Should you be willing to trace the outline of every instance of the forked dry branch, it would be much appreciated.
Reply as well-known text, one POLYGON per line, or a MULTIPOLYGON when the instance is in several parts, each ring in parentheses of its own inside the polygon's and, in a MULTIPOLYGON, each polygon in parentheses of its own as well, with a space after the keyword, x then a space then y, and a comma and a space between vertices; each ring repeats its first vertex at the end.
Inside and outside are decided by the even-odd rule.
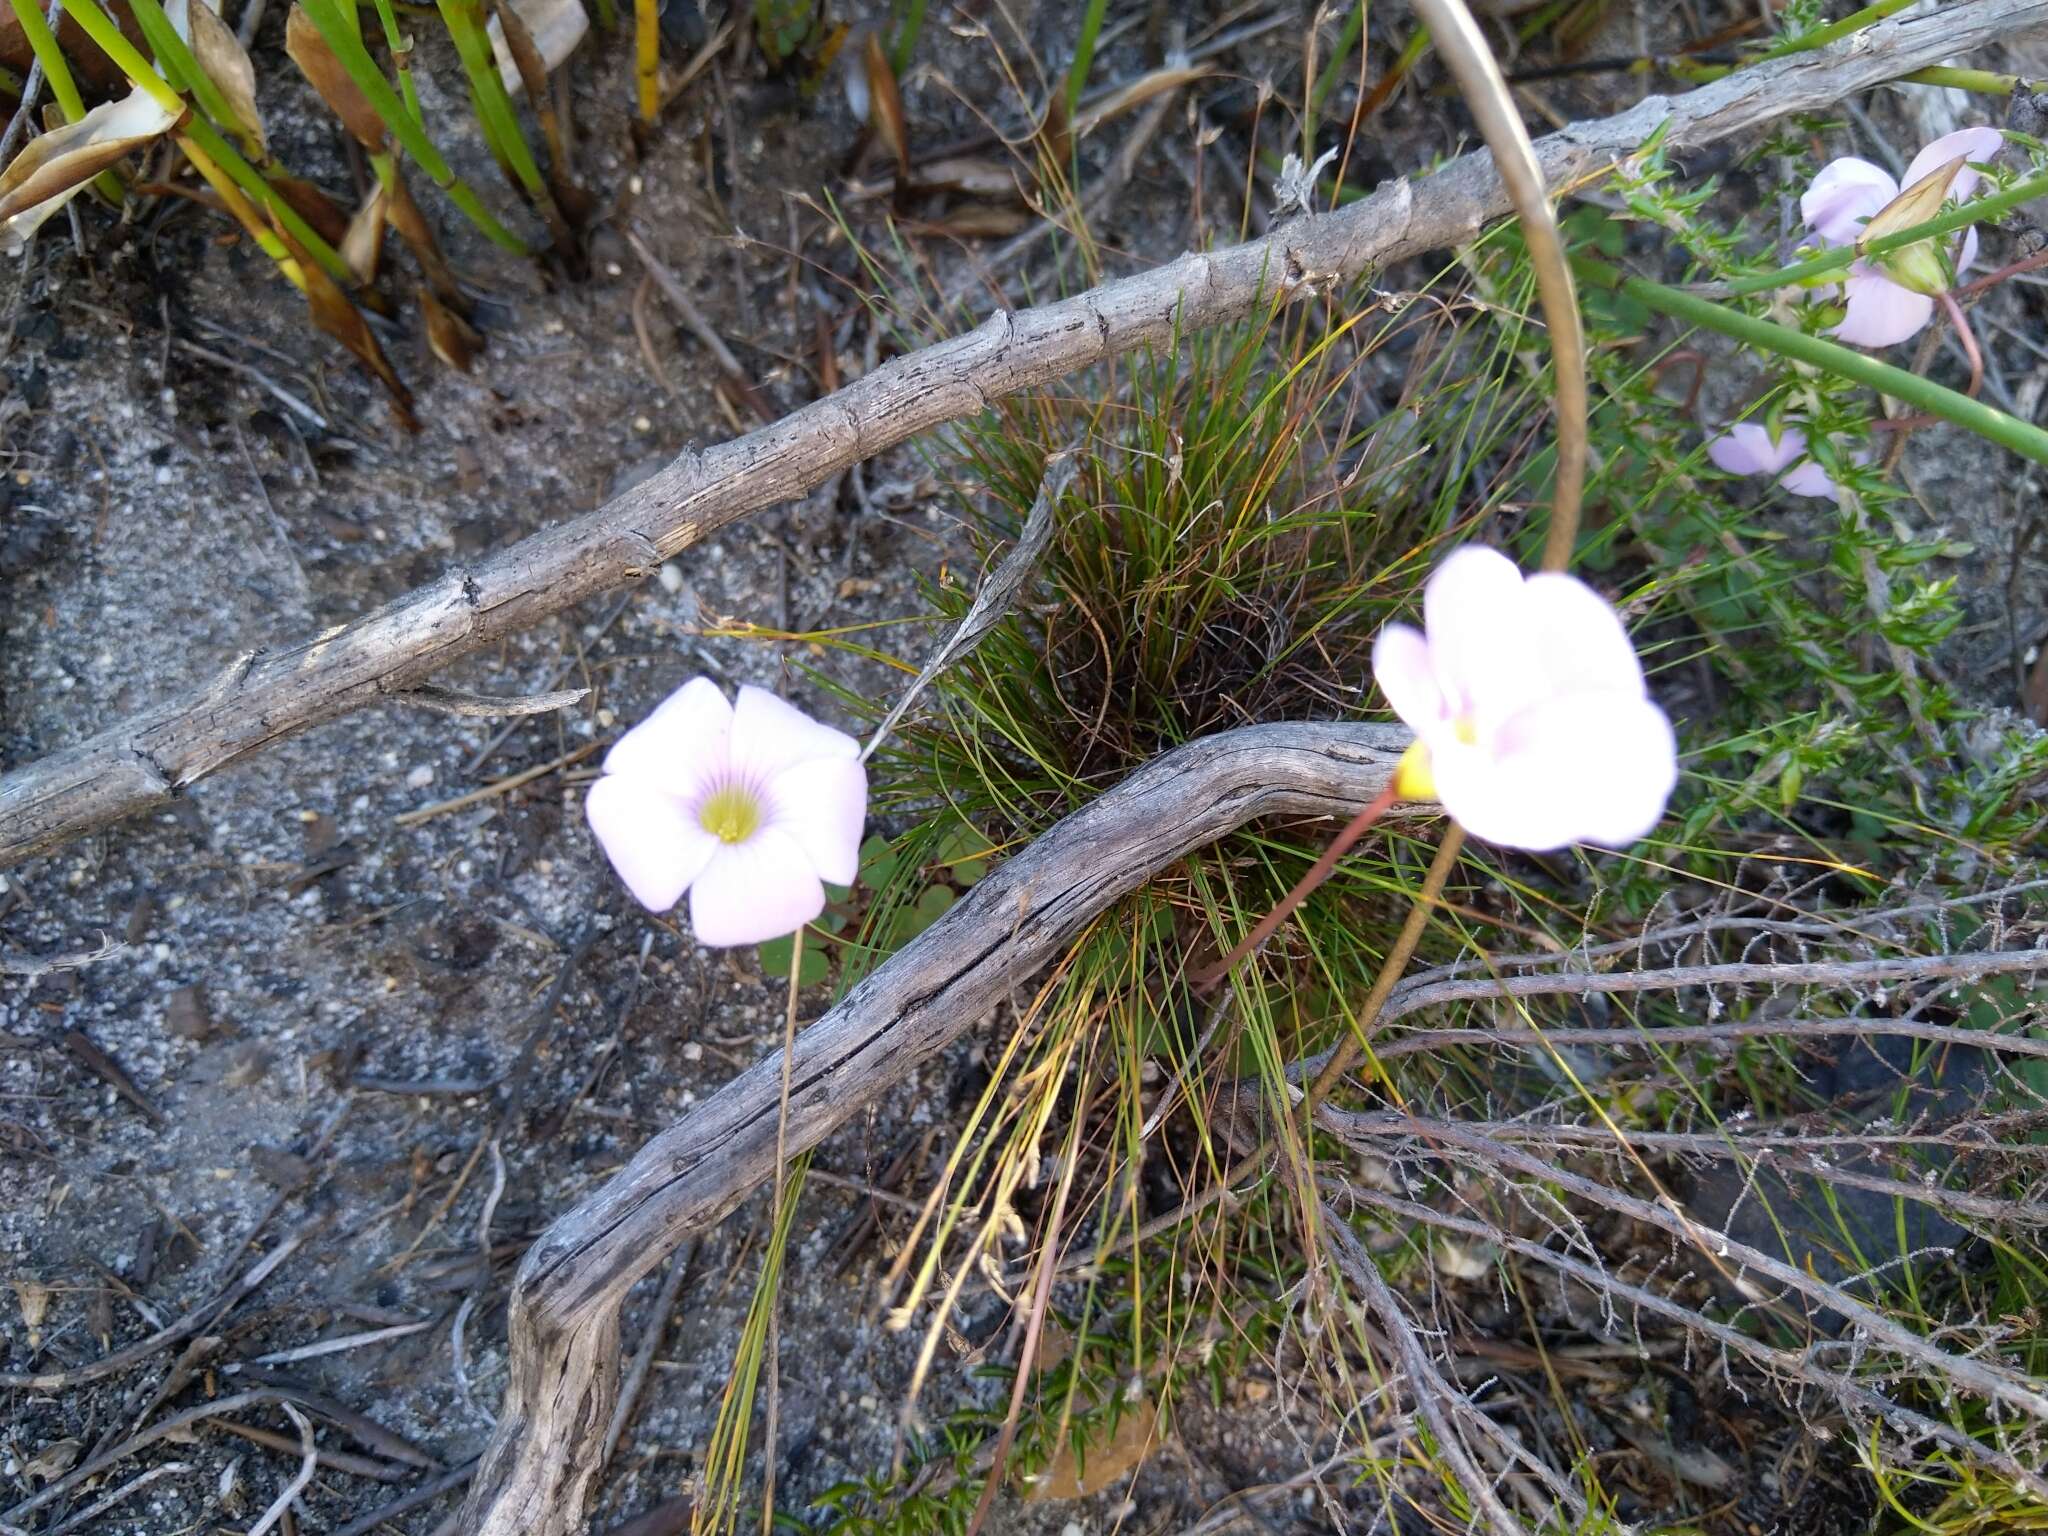
MULTIPOLYGON (((1489 153, 1471 153, 1416 181, 1396 180, 1342 211, 1296 219, 1261 240, 1180 260, 1054 304, 994 315, 970 333, 891 361, 847 387, 749 435, 680 458, 628 494, 309 641, 243 654, 210 683, 0 778, 0 868, 161 803, 202 778, 311 726, 416 690, 447 664, 597 593, 639 580, 668 558, 747 514, 800 497, 835 473, 916 435, 982 411, 990 401, 1037 387, 1140 347, 1167 348, 1190 332, 1244 318, 1268 302, 1303 298, 1392 263, 1469 240, 1511 207, 1489 153)), ((1675 98, 1653 96, 1614 118, 1572 125, 1536 144, 1543 177, 1553 190, 1581 185, 1636 152, 1659 130, 1670 151, 1698 148, 1798 112, 1822 109, 1858 91, 2048 23, 2048 0, 1965 0, 1928 15, 1880 22, 1833 47, 1767 61, 1675 98)))

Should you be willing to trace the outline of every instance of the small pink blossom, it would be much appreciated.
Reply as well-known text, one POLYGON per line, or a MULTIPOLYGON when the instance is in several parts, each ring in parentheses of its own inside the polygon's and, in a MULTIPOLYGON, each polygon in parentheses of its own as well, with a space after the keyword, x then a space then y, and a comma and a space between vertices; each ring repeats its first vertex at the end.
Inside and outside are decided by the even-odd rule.
MULTIPOLYGON (((1818 173, 1801 199, 1801 212, 1809 228, 1827 245, 1853 245, 1863 238, 1867 224, 1901 196, 1901 186, 1884 169, 1853 156, 1832 161, 1818 173)), ((1893 345, 1916 334, 1931 319, 1935 302, 1929 291, 1916 291, 1887 274, 1883 262, 1858 259, 1851 265, 1845 283, 1847 314, 1829 333, 1846 342, 1871 348, 1893 345)), ((1909 189, 1959 160, 1963 162, 1946 189, 1946 199, 1968 199, 1982 179, 1970 163, 1989 161, 2005 142, 2000 130, 1978 126, 1943 135, 1923 148, 1908 167, 1903 184, 1909 189)), ((1967 269, 1976 257, 1977 239, 1974 228, 1965 229, 1953 254, 1953 273, 1967 269)), ((1936 265, 1946 265, 1949 253, 1942 253, 1936 265)))
POLYGON ((667 911, 688 891, 692 928, 701 944, 720 947, 757 943, 791 933, 818 916, 824 905, 823 881, 850 885, 856 877, 868 786, 857 743, 849 736, 815 721, 768 691, 743 685, 734 704, 707 678, 698 677, 677 690, 613 746, 585 802, 586 817, 608 858, 634 897, 652 911, 667 911))
POLYGON ((1508 558, 1485 547, 1456 549, 1431 575, 1424 592, 1425 633, 1399 623, 1386 626, 1374 645, 1373 672, 1390 705, 1419 738, 1403 759, 1396 789, 1406 798, 1436 798, 1468 832, 1491 843, 1546 852, 1580 841, 1619 847, 1645 836, 1659 820, 1677 779, 1676 742, 1667 717, 1648 697, 1641 665, 1614 608, 1575 577, 1546 573, 1525 578, 1508 558))
MULTIPOLYGON (((1766 426, 1753 422, 1738 422, 1707 442, 1707 452, 1714 465, 1736 475, 1770 474, 1777 485, 1791 494, 1839 501, 1840 489, 1818 462, 1808 456, 1807 436, 1801 427, 1786 423, 1775 441, 1766 426)), ((1867 463, 1870 454, 1859 450, 1849 456, 1854 463, 1867 463)))

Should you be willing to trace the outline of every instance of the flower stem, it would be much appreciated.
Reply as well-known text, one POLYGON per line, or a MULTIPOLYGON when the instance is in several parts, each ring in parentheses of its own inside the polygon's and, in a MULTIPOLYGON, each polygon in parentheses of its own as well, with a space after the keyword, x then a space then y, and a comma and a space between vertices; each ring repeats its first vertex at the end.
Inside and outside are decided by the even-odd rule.
MULTIPOLYGON (((776 1136, 772 1230, 780 1236, 789 1192, 784 1177, 787 1152, 787 1128, 792 1064, 806 924, 792 934, 776 1136)), ((764 1430, 762 1536, 770 1536, 773 1531, 779 1407, 779 1298, 769 1294, 765 1356, 767 1395, 764 1430)))
POLYGON ((1970 378, 1965 394, 1972 399, 1976 397, 1982 384, 1984 365, 1980 347, 1964 312, 1952 294, 1945 290, 1935 296, 1948 317, 1965 352, 1970 368, 1970 378))
POLYGON ((1342 1038, 1301 1102, 1305 1123, 1312 1123, 1315 1108, 1343 1077, 1357 1057, 1416 948, 1464 842, 1464 829, 1455 822, 1447 822, 1445 835, 1397 938, 1383 961, 1372 989, 1360 1010, 1354 1029, 1342 1038))
POLYGON ((2048 463, 2048 431, 1849 347, 1757 318, 1699 296, 1625 274, 1604 262, 1582 257, 1577 263, 1580 275, 1591 285, 1633 297, 1650 309, 1771 353, 1805 363, 1867 386, 1925 412, 1964 427, 2035 462, 2048 463))
POLYGON ((1337 864, 1363 834, 1396 802, 1397 794, 1391 777, 1386 787, 1341 830, 1307 872, 1222 960, 1194 979, 1197 991, 1206 991, 1227 976, 1238 963, 1262 946, 1303 901, 1330 876, 1337 864))

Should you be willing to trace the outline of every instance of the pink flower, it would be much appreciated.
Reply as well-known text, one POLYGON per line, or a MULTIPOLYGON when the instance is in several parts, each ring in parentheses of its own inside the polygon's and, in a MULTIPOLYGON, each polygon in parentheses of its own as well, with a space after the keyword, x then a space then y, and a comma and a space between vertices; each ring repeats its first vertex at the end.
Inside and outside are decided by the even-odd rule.
MULTIPOLYGON (((1821 466, 1808 456, 1806 434, 1798 425, 1785 424, 1774 442, 1766 426, 1753 422, 1739 422, 1708 442, 1707 453, 1714 464, 1725 471, 1740 475, 1771 474, 1777 485, 1793 494, 1839 501, 1840 489, 1821 466)), ((1867 452, 1858 451, 1849 455, 1855 463, 1865 463, 1870 458, 1867 452)))
POLYGON ((735 706, 709 679, 698 677, 680 688, 614 745, 585 801, 586 818, 615 869, 635 898, 652 911, 666 911, 689 891, 691 925, 699 942, 712 947, 757 943, 793 932, 820 914, 824 904, 823 881, 850 885, 856 876, 866 805, 867 781, 856 742, 760 688, 741 687, 735 706))
MULTIPOLYGON (((1935 303, 1930 295, 1973 261, 1978 247, 1974 228, 1965 229, 1951 266, 1948 252, 1936 252, 1930 243, 1918 244, 1874 261, 1859 259, 1851 265, 1846 282, 1847 315, 1830 333, 1842 341, 1869 347, 1888 346, 1912 337, 1930 321, 1935 303)), ((1864 238, 1869 223, 1902 197, 1900 185, 1882 168, 1855 157, 1835 159, 1820 171, 1800 200, 1805 223, 1828 245, 1853 245, 1864 238)), ((1998 129, 1982 127, 1957 130, 1926 145, 1909 165, 1905 177, 1906 192, 1962 161, 1945 188, 1935 182, 1930 207, 1909 210, 1902 228, 1934 216, 1946 199, 1967 200, 1982 179, 1969 163, 1987 161, 1997 154, 2005 138, 1998 129)))
POLYGON ((1470 545, 1455 551, 1432 573, 1423 593, 1426 635, 1402 624, 1390 624, 1376 638, 1374 675, 1393 710, 1418 734, 1397 775, 1397 791, 1406 798, 1436 798, 1471 835, 1506 846, 1544 852, 1582 841, 1620 847, 1646 835, 1659 819, 1677 779, 1676 744, 1667 716, 1648 698, 1642 669, 1616 612, 1577 578, 1558 574, 1523 575, 1508 558, 1490 549, 1470 545))

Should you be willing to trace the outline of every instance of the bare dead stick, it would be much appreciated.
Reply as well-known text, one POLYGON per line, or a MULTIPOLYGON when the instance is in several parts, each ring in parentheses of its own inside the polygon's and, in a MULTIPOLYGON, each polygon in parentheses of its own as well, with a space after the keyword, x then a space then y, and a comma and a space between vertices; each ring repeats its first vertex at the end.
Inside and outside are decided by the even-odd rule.
MULTIPOLYGON (((1238 320, 1278 297, 1293 300, 1428 251, 1463 243, 1511 207, 1489 154, 1464 156, 1418 181, 1397 180, 1341 211, 1299 218, 1257 241, 1180 260, 1057 303, 995 315, 972 332, 897 359, 767 427, 675 462, 619 499, 449 575, 350 625, 236 660, 213 682, 0 778, 0 867, 156 805, 204 777, 309 727, 416 688, 446 664, 594 595, 640 579, 678 552, 747 514, 800 497, 838 472, 919 434, 1138 347, 1172 348, 1193 331, 1238 320)), ((1799 112, 1816 110, 1900 75, 2048 23, 2048 0, 1967 0, 1922 17, 1882 21, 1833 47, 1769 60, 1674 98, 1653 96, 1613 118, 1570 126, 1536 144, 1543 180, 1554 189, 1585 183, 1634 153, 1660 129, 1667 153, 1697 148, 1799 112)))
MULTIPOLYGON (((1257 817, 1284 814, 1345 817, 1384 788, 1407 738, 1403 730, 1364 724, 1252 726, 1199 740, 1157 760, 1064 820, 977 884, 944 918, 879 968, 798 1038, 790 1066, 787 1152, 798 1156, 970 1028, 1108 906, 1166 865, 1257 817)), ((459 1529, 494 1536, 561 1536, 581 1525, 617 1399, 619 1311, 627 1291, 681 1242, 720 1219, 774 1169, 782 1071, 779 1050, 734 1079, 681 1123, 651 1140, 623 1171, 551 1225, 527 1254, 513 1283, 509 1324, 510 1384, 459 1529)))

